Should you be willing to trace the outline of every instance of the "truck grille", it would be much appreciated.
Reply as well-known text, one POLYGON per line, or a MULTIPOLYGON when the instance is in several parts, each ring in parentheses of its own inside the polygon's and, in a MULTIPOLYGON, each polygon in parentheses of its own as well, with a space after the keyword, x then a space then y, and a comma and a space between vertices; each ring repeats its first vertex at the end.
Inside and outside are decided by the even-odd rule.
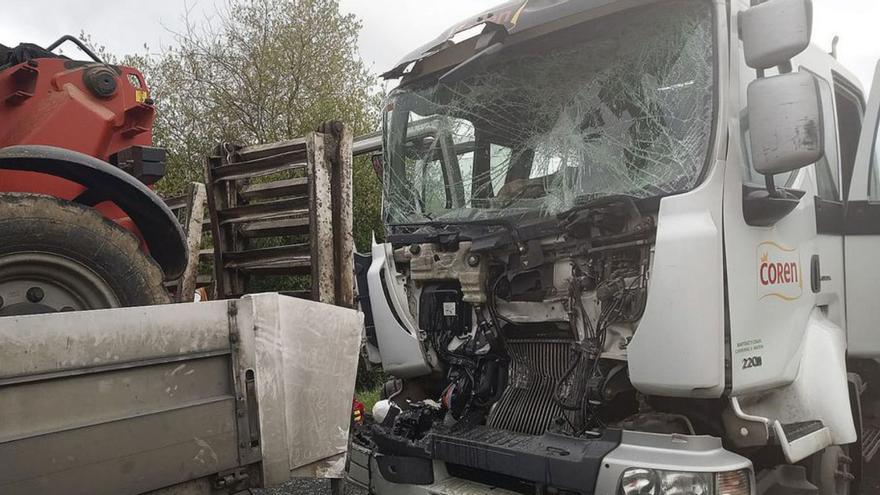
POLYGON ((554 401, 553 396, 557 382, 564 374, 571 360, 571 341, 565 340, 507 340, 507 347, 511 360, 509 371, 508 385, 499 401, 492 407, 486 424, 490 427, 533 435, 539 435, 545 432, 556 419, 566 417, 564 410, 554 401))

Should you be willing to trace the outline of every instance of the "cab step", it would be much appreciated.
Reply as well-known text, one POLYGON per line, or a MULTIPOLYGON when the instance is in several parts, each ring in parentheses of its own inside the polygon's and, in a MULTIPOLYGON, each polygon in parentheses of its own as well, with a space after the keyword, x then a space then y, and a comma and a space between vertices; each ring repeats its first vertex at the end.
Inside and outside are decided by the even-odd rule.
POLYGON ((457 478, 448 478, 433 484, 425 487, 426 494, 435 495, 458 495, 462 494, 475 495, 517 495, 516 493, 501 488, 497 488, 466 480, 457 478))
POLYGON ((830 429, 826 427, 820 421, 786 424, 776 421, 774 425, 774 432, 788 462, 793 464, 797 463, 815 453, 824 449, 832 444, 832 439, 830 429))
POLYGON ((863 433, 863 440, 862 445, 863 459, 865 464, 870 463, 880 450, 880 427, 866 427, 863 433))
POLYGON ((820 421, 808 421, 804 422, 781 424, 786 437, 790 443, 820 430, 824 427, 823 423, 820 421))

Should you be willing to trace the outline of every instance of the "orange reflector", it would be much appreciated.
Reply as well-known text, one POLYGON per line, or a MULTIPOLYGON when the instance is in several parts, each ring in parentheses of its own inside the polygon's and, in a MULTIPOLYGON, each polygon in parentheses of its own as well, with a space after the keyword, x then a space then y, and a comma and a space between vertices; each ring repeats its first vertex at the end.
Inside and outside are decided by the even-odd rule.
POLYGON ((750 472, 746 470, 721 473, 716 474, 717 495, 751 495, 750 484, 750 472))

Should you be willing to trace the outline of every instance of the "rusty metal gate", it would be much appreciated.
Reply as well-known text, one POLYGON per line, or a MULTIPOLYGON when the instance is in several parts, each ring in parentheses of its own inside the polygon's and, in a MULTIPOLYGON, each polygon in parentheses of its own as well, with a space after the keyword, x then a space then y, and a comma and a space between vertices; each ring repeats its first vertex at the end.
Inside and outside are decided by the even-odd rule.
POLYGON ((236 298, 253 291, 254 283, 259 277, 291 277, 299 286, 285 294, 348 307, 353 305, 352 160, 353 139, 349 128, 340 122, 331 122, 302 138, 257 146, 220 145, 207 162, 205 171, 209 211, 214 242, 215 296, 221 299, 236 298))

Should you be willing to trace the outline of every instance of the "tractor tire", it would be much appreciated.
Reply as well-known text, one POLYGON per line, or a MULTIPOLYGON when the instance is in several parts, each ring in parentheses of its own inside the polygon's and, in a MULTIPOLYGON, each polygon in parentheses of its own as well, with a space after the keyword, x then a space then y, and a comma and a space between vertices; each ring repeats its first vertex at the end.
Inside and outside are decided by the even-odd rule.
POLYGON ((164 286, 162 269, 141 249, 138 239, 131 233, 105 218, 93 208, 43 195, 15 193, 0 193, 0 317, 5 316, 166 304, 171 301, 164 286))

